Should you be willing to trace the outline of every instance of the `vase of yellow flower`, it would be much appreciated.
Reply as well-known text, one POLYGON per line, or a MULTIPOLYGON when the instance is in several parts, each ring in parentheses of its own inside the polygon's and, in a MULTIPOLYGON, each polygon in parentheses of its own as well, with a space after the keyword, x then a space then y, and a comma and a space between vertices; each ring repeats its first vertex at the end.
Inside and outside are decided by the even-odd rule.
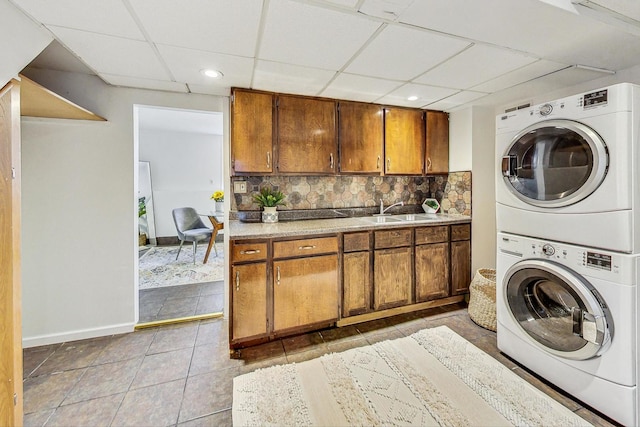
POLYGON ((224 192, 221 190, 217 190, 211 195, 211 199, 214 200, 215 204, 215 210, 218 212, 223 212, 224 208, 224 192))

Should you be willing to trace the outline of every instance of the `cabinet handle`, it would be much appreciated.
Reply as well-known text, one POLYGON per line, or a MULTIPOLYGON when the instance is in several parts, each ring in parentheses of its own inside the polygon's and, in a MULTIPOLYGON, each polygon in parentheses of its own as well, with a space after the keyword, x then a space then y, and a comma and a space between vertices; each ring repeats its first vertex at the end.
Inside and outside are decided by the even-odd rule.
POLYGON ((304 246, 301 246, 297 249, 302 250, 311 250, 316 248, 316 246, 314 245, 308 245, 304 246))
POLYGON ((391 161, 389 157, 387 160, 387 171, 390 171, 391 169, 391 161))
POLYGON ((260 250, 255 249, 251 249, 249 250, 244 250, 240 251, 240 254, 245 255, 245 254, 247 255, 256 254, 260 253, 260 250))
POLYGON ((377 158, 376 169, 379 169, 380 167, 380 160, 381 158, 378 154, 377 158))
POLYGON ((270 152, 268 152, 266 153, 267 161, 267 168, 270 168, 271 166, 270 152))
POLYGON ((431 165, 432 165, 430 157, 428 158, 427 159, 427 171, 431 170, 431 165))
POLYGON ((277 266, 276 271, 276 280, 278 286, 280 283, 281 276, 280 273, 280 266, 277 266))
POLYGON ((236 275, 235 279, 236 283, 236 291, 239 291, 240 287, 240 280, 239 271, 236 271, 236 275))
POLYGON ((334 157, 332 152, 330 155, 330 169, 334 169, 334 157))

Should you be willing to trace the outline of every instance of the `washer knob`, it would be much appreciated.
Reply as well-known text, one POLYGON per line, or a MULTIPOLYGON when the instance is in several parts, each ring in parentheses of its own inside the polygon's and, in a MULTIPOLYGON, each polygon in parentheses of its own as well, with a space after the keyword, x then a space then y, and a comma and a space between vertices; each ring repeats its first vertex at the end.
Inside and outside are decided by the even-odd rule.
POLYGON ((545 104, 540 107, 540 113, 542 116, 546 116, 548 115, 552 112, 553 108, 554 107, 550 104, 545 104))
POLYGON ((555 248, 549 244, 545 244, 542 249, 543 253, 548 256, 551 256, 555 254, 555 248))

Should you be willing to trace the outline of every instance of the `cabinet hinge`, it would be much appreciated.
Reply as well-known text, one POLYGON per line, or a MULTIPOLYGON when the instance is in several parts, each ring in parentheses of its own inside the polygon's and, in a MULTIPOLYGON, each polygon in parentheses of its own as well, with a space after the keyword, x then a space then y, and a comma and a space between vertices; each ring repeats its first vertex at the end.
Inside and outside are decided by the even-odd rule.
POLYGON ((16 393, 14 393, 13 398, 14 406, 17 406, 18 397, 16 393))
POLYGON ((233 105, 235 98, 235 94, 231 94, 230 101, 233 105))
POLYGON ((12 179, 16 179, 16 171, 14 167, 13 166, 11 170, 12 178, 12 179))

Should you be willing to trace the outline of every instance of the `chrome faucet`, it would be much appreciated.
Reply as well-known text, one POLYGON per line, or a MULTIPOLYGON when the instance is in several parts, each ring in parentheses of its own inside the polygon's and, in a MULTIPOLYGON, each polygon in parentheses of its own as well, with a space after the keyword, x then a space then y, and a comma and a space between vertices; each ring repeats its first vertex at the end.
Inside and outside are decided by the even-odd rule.
POLYGON ((391 205, 386 208, 384 208, 383 200, 381 198, 380 201, 380 211, 378 215, 389 215, 385 213, 392 208, 399 205, 402 206, 404 205, 403 201, 398 202, 391 205))

